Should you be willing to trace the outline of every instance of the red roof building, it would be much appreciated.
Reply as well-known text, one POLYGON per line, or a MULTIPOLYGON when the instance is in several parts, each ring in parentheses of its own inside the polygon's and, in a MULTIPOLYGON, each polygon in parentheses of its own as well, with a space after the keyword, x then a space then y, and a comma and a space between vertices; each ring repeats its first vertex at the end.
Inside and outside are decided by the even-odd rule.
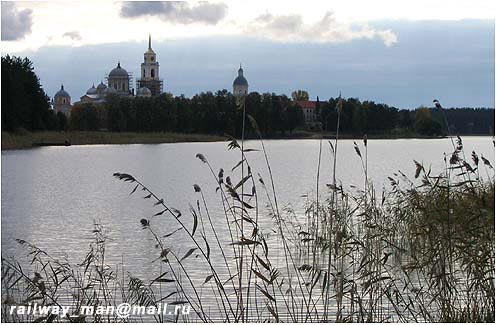
POLYGON ((317 105, 317 101, 305 101, 302 100, 298 101, 294 101, 296 105, 298 105, 302 110, 305 124, 312 124, 316 122, 317 118, 317 114, 316 109, 317 105))

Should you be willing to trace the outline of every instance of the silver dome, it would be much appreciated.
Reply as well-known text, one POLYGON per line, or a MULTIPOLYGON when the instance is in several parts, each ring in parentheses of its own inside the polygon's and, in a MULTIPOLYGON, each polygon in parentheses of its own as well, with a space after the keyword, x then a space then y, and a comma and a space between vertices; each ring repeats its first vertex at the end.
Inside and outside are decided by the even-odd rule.
POLYGON ((147 97, 152 95, 152 92, 146 87, 141 87, 137 92, 137 96, 143 96, 147 97))
POLYGON ((116 68, 112 69, 110 73, 109 72, 109 77, 128 77, 128 73, 125 69, 121 68, 120 63, 119 61, 118 64, 116 68))
POLYGON ((104 94, 116 93, 117 91, 112 87, 108 87, 104 90, 104 94))
POLYGON ((248 82, 244 76, 239 76, 234 80, 233 85, 234 86, 248 86, 248 82))
POLYGON ((102 91, 106 89, 108 87, 102 82, 95 88, 98 90, 102 90, 102 91))
POLYGON ((70 97, 70 95, 64 90, 64 86, 62 85, 61 84, 61 89, 53 96, 56 97, 70 97))
POLYGON ((244 76, 243 75, 243 70, 240 65, 240 67, 238 71, 238 75, 235 79, 233 83, 233 86, 244 86, 248 87, 248 82, 244 76))
POLYGON ((93 83, 92 87, 87 90, 86 94, 89 95, 93 95, 97 93, 97 89, 95 87, 93 83))

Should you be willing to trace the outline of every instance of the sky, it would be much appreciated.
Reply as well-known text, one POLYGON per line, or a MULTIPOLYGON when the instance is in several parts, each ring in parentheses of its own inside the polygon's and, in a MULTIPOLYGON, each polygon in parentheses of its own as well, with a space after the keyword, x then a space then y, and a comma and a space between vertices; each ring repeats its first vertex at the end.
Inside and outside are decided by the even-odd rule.
POLYGON ((436 97, 445 107, 495 107, 495 1, 468 0, 342 1, 291 1, 139 2, 91 1, 59 1, 1 2, 1 53, 30 58, 47 94, 52 97, 62 84, 76 102, 91 86, 105 80, 106 75, 120 62, 122 67, 135 76, 139 75, 143 54, 147 50, 148 34, 152 34, 152 47, 156 53, 165 90, 174 94, 190 96, 203 91, 232 90, 232 83, 241 62, 249 84, 249 91, 270 92, 289 95, 296 89, 307 90, 312 99, 326 100, 341 93, 347 98, 351 97, 383 103, 400 108, 415 108, 423 105, 430 106, 436 97))

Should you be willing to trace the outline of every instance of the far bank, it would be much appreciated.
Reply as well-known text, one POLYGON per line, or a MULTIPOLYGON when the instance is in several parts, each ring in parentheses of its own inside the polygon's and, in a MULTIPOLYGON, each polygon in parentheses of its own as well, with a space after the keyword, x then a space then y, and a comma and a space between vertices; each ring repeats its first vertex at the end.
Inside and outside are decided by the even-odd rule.
POLYGON ((45 144, 62 144, 67 143, 71 145, 115 144, 151 144, 166 143, 189 142, 207 142, 222 141, 226 139, 220 136, 200 134, 162 133, 159 132, 155 133, 119 132, 87 131, 78 131, 60 132, 54 131, 32 132, 13 133, 2 131, 1 150, 22 149, 32 148, 34 144, 42 145, 45 144))
MULTIPOLYGON (((228 136, 200 134, 193 134, 166 132, 167 133, 157 132, 150 133, 128 132, 86 131, 76 131, 60 132, 54 131, 32 132, 27 131, 14 133, 2 131, 1 145, 1 150, 24 149, 45 145, 66 145, 64 144, 77 145, 110 144, 152 144, 169 143, 192 142, 213 142, 226 140, 228 136)), ((296 132, 265 137, 265 139, 327 139, 335 139, 335 134, 330 132, 322 132, 296 131, 296 132)), ((378 134, 368 135, 368 139, 395 139, 418 138, 434 139, 439 137, 429 137, 413 133, 411 134, 378 134)), ((342 134, 339 139, 362 139, 362 136, 342 134)), ((253 137, 247 137, 248 140, 253 137)))

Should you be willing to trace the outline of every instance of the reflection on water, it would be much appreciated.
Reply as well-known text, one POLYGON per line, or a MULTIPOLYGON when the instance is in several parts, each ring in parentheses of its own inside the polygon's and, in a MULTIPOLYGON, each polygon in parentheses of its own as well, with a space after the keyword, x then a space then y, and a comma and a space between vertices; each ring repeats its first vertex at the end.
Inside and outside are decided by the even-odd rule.
MULTIPOLYGON (((113 172, 125 172, 137 177, 169 205, 181 211, 186 224, 191 225, 190 204, 196 206, 199 196, 194 191, 193 184, 198 184, 205 196, 213 224, 219 233, 220 241, 224 245, 230 242, 230 235, 226 229, 223 209, 216 184, 207 166, 194 156, 198 153, 204 154, 216 172, 221 168, 235 181, 240 179, 239 170, 231 171, 240 159, 240 153, 226 150, 226 143, 182 143, 184 144, 82 146, 43 148, 30 150, 2 151, 2 256, 18 256, 25 253, 15 242, 16 237, 26 240, 55 256, 66 256, 71 263, 78 263, 83 260, 91 242, 94 220, 99 221, 107 231, 106 262, 110 264, 121 264, 126 271, 143 279, 150 280, 161 274, 160 264, 151 262, 157 258, 156 243, 152 234, 142 229, 140 219, 149 218, 158 211, 139 189, 133 196, 128 195, 134 187, 112 178, 113 172)), ((316 187, 319 145, 319 140, 272 140, 265 142, 272 168, 279 204, 294 209, 296 219, 302 221, 306 194, 312 194, 316 187)), ((433 171, 443 170, 443 154, 453 151, 448 139, 425 140, 368 140, 368 174, 377 189, 390 186, 386 178, 399 169, 408 175, 414 175, 413 159, 431 166, 433 171)), ((361 162, 354 151, 353 140, 341 140, 338 149, 337 176, 347 190, 364 183, 361 162)), ((466 150, 482 154, 494 164, 494 148, 490 137, 468 137, 463 139, 466 150)), ((331 182, 332 158, 328 143, 324 144, 320 175, 320 195, 327 196, 326 184, 331 182)), ((260 173, 264 181, 269 179, 264 157, 260 151, 247 153, 254 174, 260 173)), ((181 244, 189 239, 183 231, 164 240, 179 250, 174 253, 182 257, 191 247, 181 244)), ((178 225, 165 215, 153 217, 159 234, 164 235, 177 229, 178 225)), ((263 228, 270 228, 274 221, 262 209, 259 224, 263 228)), ((246 141, 245 148, 260 149, 260 142, 246 141)), ((281 248, 275 236, 268 232, 268 242, 281 248)), ((198 269, 193 276, 204 280, 207 271, 198 269)), ((221 261, 220 252, 213 250, 212 260, 221 261)), ((259 207, 265 206, 264 195, 260 195, 259 207)), ((195 259, 186 262, 195 268, 195 259)))

